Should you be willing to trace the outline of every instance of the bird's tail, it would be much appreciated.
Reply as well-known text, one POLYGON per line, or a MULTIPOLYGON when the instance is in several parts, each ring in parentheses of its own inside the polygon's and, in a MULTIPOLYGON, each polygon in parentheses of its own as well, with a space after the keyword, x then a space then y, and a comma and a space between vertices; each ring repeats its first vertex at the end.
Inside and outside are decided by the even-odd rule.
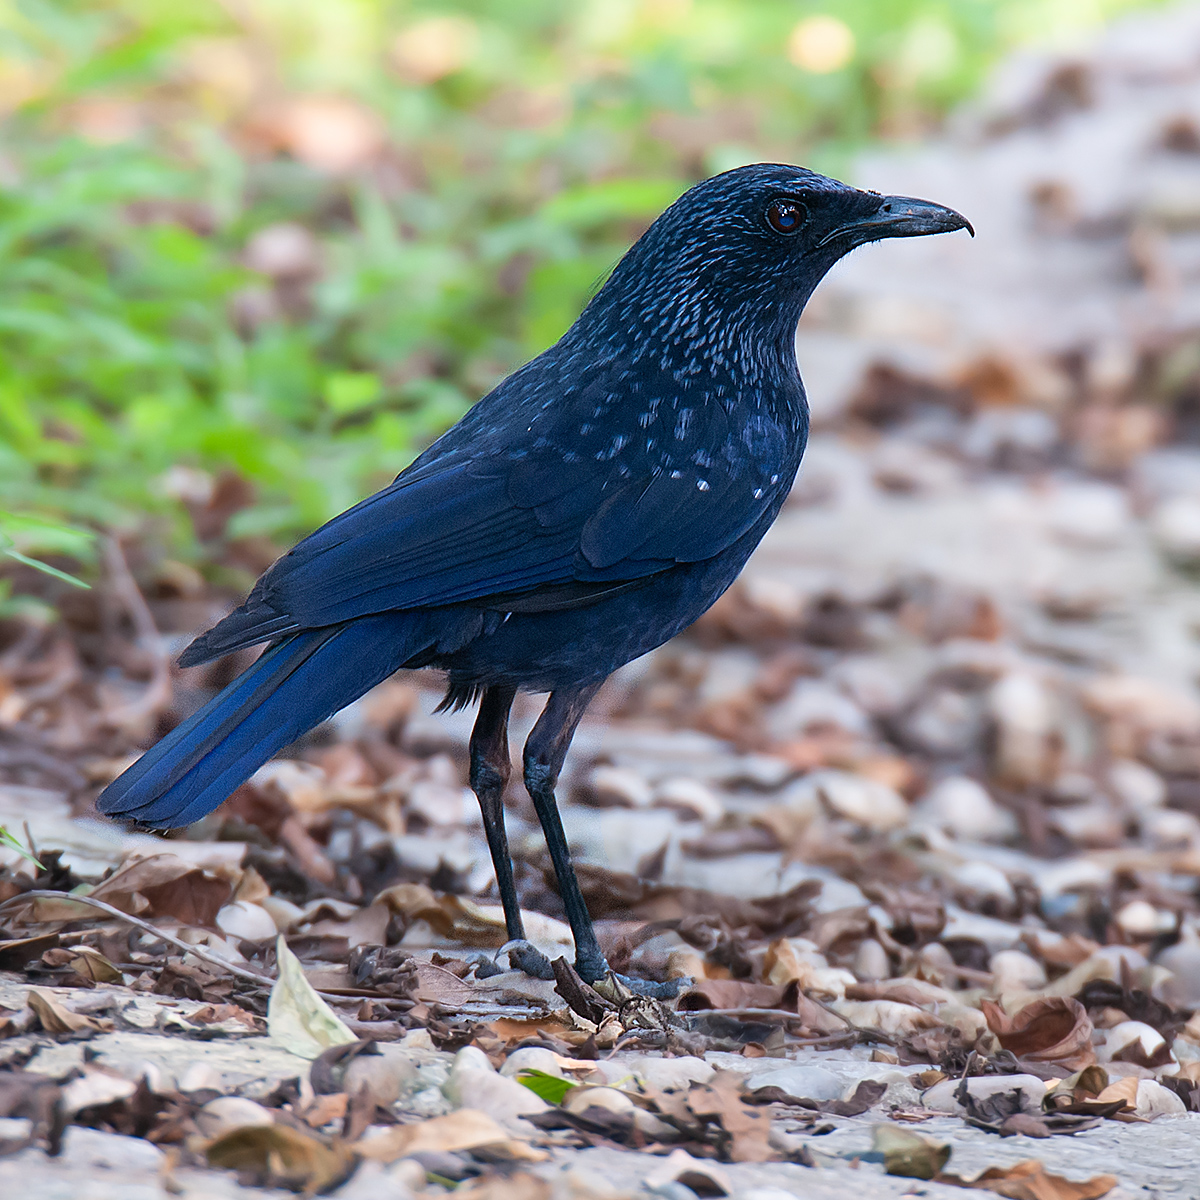
POLYGON ((266 651, 256 662, 201 709, 156 744, 102 792, 96 804, 101 812, 162 829, 185 825, 211 812, 276 751, 292 742, 376 685, 428 647, 427 622, 402 619, 409 614, 385 614, 338 626, 298 633, 266 651))

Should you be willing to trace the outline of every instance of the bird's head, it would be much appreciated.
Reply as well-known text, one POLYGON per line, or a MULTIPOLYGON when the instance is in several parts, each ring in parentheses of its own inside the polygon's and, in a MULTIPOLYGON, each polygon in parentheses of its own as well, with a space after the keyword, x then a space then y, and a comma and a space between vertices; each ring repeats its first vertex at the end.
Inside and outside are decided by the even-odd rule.
POLYGON ((859 245, 886 238, 919 236, 972 228, 966 218, 949 208, 923 200, 864 191, 800 167, 777 164, 753 164, 725 172, 693 186, 656 220, 620 263, 591 307, 624 312, 626 319, 644 315, 662 332, 666 320, 678 331, 692 318, 762 326, 764 321, 789 335, 813 289, 837 260, 859 245))

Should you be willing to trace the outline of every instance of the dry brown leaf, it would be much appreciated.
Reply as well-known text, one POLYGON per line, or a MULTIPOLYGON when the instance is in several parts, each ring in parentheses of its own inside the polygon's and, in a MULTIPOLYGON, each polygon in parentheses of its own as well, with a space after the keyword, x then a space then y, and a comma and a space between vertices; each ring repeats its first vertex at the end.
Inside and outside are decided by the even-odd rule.
POLYGON ((1132 1111, 1136 1108, 1138 1087, 1141 1080, 1136 1076, 1128 1076, 1117 1080, 1102 1089, 1096 1097, 1097 1101, 1101 1103, 1112 1103, 1119 1100, 1124 1102, 1126 1111, 1132 1111))
POLYGON ((259 1186, 284 1187, 310 1194, 323 1192, 334 1187, 352 1174, 359 1160, 357 1155, 340 1141, 326 1139, 291 1126, 276 1124, 265 1126, 242 1127, 219 1138, 207 1146, 206 1155, 209 1166, 248 1173, 259 1186))
POLYGON ((698 982, 681 995, 677 1008, 682 1011, 698 1011, 706 1009, 726 1009, 743 1008, 782 1009, 789 990, 787 985, 775 985, 728 979, 707 979, 698 982))
POLYGON ((132 861, 100 884, 89 895, 133 915, 174 917, 184 924, 213 929, 218 910, 229 901, 233 889, 229 880, 214 876, 173 854, 164 853, 132 861))
POLYGON ((770 1120, 768 1115, 749 1106, 742 1100, 742 1076, 738 1073, 718 1070, 709 1083, 693 1085, 688 1093, 687 1105, 697 1117, 717 1120, 729 1137, 728 1158, 734 1162, 765 1162, 777 1157, 768 1143, 770 1120))
POLYGON ((981 1007, 989 1026, 1003 1048, 1022 1058, 1037 1062, 1053 1062, 1076 1071, 1095 1062, 1095 1054, 1092 1042, 1093 1025, 1086 1011, 1078 1001, 1067 997, 1048 996, 1031 1002, 1010 1018, 994 1001, 982 1000, 981 1007))
POLYGON ((875 1125, 873 1132, 873 1150, 883 1155, 885 1172, 891 1175, 929 1180, 937 1176, 950 1158, 951 1148, 947 1145, 894 1125, 875 1125))
POLYGON ((466 1183, 455 1189, 453 1194, 456 1200, 550 1200, 552 1190, 550 1182, 526 1172, 518 1172, 510 1176, 490 1175, 466 1183))
POLYGON ((45 1032, 51 1034, 68 1034, 84 1032, 99 1032, 113 1027, 111 1022, 96 1019, 73 1012, 48 993, 38 988, 30 987, 27 994, 27 1003, 37 1016, 45 1032))
POLYGON ((1009 1167, 992 1167, 973 1180, 968 1181, 954 1175, 940 1174, 933 1181, 971 1189, 987 1190, 1013 1200, 1098 1200, 1114 1188, 1118 1181, 1113 1175, 1099 1175, 1085 1181, 1076 1182, 1048 1172, 1039 1160, 1026 1160, 1009 1167))
POLYGON ((420 1152, 452 1152, 470 1150, 486 1146, 491 1151, 515 1161, 536 1162, 545 1160, 547 1155, 515 1139, 491 1117, 481 1111, 464 1108, 450 1114, 392 1128, 385 1133, 361 1143, 357 1148, 363 1156, 387 1163, 420 1152))

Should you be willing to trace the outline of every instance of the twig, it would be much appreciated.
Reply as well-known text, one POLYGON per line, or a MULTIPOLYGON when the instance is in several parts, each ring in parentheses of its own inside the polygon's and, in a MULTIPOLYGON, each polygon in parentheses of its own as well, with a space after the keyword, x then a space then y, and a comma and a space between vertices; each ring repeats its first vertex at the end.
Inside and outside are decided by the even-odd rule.
POLYGON ((0 913, 29 899, 50 899, 86 905, 133 925, 181 950, 225 971, 270 989, 276 981, 272 978, 228 962, 210 953, 162 931, 150 923, 106 903, 87 896, 78 896, 51 890, 32 890, 20 894, 0 905, 0 913))
POLYGON ((115 727, 131 725, 168 707, 172 698, 170 660, 148 606, 128 566, 118 540, 113 536, 104 540, 104 558, 113 593, 123 604, 134 626, 137 643, 151 656, 152 668, 151 682, 139 698, 116 708, 103 715, 104 725, 115 727))

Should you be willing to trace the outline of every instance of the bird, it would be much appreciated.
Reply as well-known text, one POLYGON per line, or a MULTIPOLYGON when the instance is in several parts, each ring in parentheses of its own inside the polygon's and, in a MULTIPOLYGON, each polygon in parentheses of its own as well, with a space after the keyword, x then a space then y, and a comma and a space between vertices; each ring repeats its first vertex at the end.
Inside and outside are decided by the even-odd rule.
MULTIPOLYGON (((701 616, 732 583, 777 516, 794 482, 808 438, 809 410, 795 351, 796 325, 814 289, 839 258, 870 241, 974 229, 957 211, 928 201, 861 190, 798 166, 757 162, 699 181, 666 209, 631 246, 561 340, 510 374, 384 488, 317 529, 267 568, 241 605, 184 649, 179 665, 195 666, 262 643, 266 648, 252 665, 109 784, 96 800, 99 812, 147 828, 186 826, 214 810, 268 758, 402 668, 440 668, 448 678, 443 708, 479 704, 469 746, 469 782, 478 799, 505 919, 509 965, 551 979, 554 966, 526 938, 505 831, 503 795, 511 774, 508 719, 517 692, 549 694, 523 751, 523 780, 542 827, 575 947, 575 971, 590 984, 610 971, 574 872, 554 793, 567 751, 588 705, 611 672, 665 643, 701 616)), ((626 979, 642 995, 670 996, 672 985, 626 979)))

